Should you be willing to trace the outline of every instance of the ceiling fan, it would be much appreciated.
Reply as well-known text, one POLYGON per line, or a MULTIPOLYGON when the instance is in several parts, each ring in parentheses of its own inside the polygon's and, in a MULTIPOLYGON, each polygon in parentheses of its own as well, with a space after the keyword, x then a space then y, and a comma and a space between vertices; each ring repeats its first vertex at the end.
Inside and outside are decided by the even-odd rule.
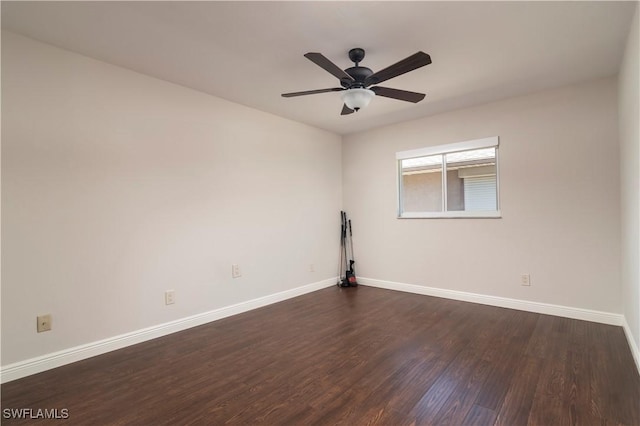
POLYGON ((330 92, 341 92, 344 103, 341 115, 350 114, 368 105, 371 100, 375 95, 416 103, 424 99, 426 94, 378 86, 369 87, 432 63, 430 55, 420 51, 394 64, 375 73, 370 68, 359 66, 366 53, 362 48, 354 48, 349 51, 349 58, 356 65, 343 70, 320 53, 308 52, 304 56, 339 79, 342 87, 329 88, 281 94, 284 98, 330 92))

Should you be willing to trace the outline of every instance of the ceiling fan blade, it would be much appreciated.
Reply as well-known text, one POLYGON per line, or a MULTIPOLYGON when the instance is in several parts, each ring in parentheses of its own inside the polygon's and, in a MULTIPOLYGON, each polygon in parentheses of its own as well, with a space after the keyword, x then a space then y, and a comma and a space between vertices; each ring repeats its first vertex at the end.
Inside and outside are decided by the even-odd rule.
POLYGON ((377 86, 369 88, 378 96, 380 96, 400 100, 415 103, 419 102, 424 99, 426 95, 421 93, 414 92, 396 89, 384 87, 377 86))
POLYGON ((390 66, 371 75, 365 79, 365 86, 379 83, 406 73, 431 63, 431 59, 429 55, 421 51, 420 51, 390 66))
POLYGON ((304 55, 305 57, 336 77, 341 80, 344 79, 351 81, 354 81, 354 78, 341 69, 336 65, 320 53, 309 52, 304 55))
POLYGON ((346 115, 354 113, 354 110, 351 109, 344 104, 341 113, 341 115, 346 115))
POLYGON ((307 91, 297 92, 287 93, 280 95, 283 97, 291 97, 307 95, 323 93, 330 92, 342 91, 346 89, 343 88, 330 88, 326 89, 320 89, 307 91))

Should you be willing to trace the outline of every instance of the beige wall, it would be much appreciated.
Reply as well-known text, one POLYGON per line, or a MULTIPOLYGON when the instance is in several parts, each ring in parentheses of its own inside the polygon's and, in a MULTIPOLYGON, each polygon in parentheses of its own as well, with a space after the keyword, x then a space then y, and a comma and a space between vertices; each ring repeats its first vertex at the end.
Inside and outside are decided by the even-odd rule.
POLYGON ((311 283, 335 276, 341 196, 341 137, 43 44, 9 33, 2 34, 2 365, 130 332, 311 283), (36 314, 53 314, 53 332, 35 333, 36 314), (164 306, 164 290, 175 289, 177 304, 164 306), (231 263, 240 263, 243 278, 231 279, 231 263), (315 272, 310 272, 309 263, 315 263, 315 272))
MULTIPOLYGON (((619 78, 618 92, 619 96, 619 111, 621 158, 620 173, 621 183, 622 267, 622 296, 624 303, 624 314, 636 344, 635 353, 640 355, 640 295, 640 251, 639 247, 640 219, 639 199, 640 189, 640 138, 639 77, 640 73, 639 60, 640 43, 639 24, 639 9, 637 5, 635 15, 629 35, 619 78)), ((640 359, 636 360, 640 369, 640 359)))
POLYGON ((616 79, 605 79, 442 114, 345 137, 343 143, 343 180, 344 206, 358 226, 357 243, 358 274, 362 277, 617 313, 623 312, 619 281, 620 235, 616 79), (500 137, 500 181, 501 219, 396 219, 396 152, 496 135, 500 137), (520 286, 520 274, 531 273, 531 287, 520 286))

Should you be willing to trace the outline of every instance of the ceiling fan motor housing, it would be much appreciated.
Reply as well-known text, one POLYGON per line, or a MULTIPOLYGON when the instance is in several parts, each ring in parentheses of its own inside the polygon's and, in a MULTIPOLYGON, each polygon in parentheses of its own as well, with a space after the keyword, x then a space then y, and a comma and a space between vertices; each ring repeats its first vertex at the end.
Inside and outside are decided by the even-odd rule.
POLYGON ((345 79, 341 79, 341 85, 346 88, 364 88, 366 78, 373 74, 372 70, 366 67, 355 66, 343 70, 352 77, 355 81, 345 79))

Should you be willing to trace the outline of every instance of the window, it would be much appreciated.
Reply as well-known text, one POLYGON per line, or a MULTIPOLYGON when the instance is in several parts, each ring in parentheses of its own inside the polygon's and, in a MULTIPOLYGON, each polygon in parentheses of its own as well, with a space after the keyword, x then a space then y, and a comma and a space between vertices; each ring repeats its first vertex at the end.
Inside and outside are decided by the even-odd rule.
POLYGON ((498 190, 499 186, 498 173, 498 137, 487 138, 400 152, 396 154, 398 166, 399 203, 398 210, 400 218, 467 217, 500 217, 498 190))

